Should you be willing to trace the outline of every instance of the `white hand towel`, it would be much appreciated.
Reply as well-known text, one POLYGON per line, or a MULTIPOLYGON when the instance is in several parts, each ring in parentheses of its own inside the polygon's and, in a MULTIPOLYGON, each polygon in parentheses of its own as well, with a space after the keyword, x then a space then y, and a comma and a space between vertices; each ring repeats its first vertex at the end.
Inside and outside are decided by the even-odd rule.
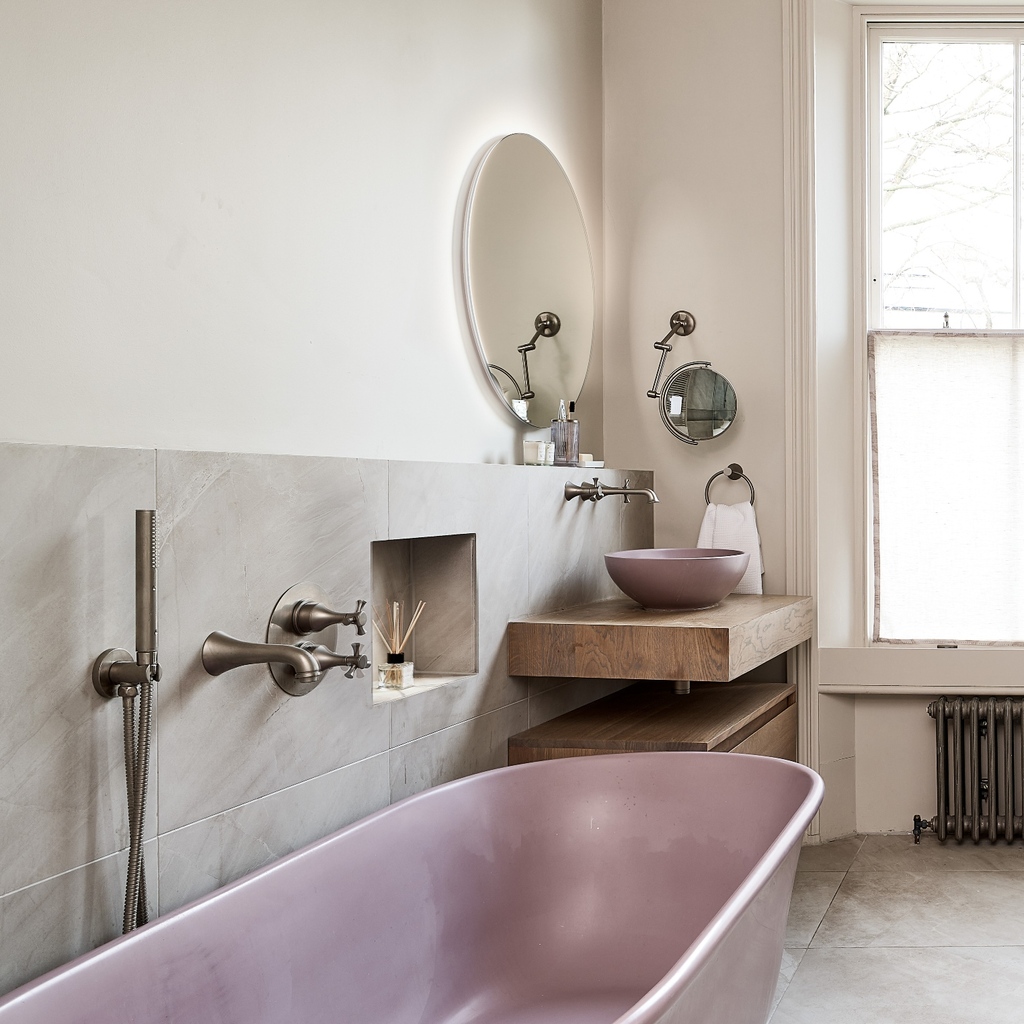
POLYGON ((701 525, 697 545, 701 547, 734 549, 749 552, 750 558, 747 569, 733 592, 741 594, 762 594, 763 561, 761 554, 761 545, 753 507, 749 501, 733 505, 709 503, 701 525))

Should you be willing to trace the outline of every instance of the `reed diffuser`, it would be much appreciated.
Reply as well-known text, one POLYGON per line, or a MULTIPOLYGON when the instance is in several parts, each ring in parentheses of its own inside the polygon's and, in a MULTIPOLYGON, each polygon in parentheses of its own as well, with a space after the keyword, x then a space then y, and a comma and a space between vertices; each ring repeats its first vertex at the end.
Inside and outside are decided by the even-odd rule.
POLYGON ((386 607, 387 615, 385 619, 374 609, 374 627, 387 649, 385 664, 378 666, 377 687, 383 689, 403 689, 412 684, 414 673, 414 662, 405 659, 405 651, 414 629, 425 607, 425 601, 419 601, 407 628, 404 627, 404 608, 402 602, 394 601, 388 603, 386 607))

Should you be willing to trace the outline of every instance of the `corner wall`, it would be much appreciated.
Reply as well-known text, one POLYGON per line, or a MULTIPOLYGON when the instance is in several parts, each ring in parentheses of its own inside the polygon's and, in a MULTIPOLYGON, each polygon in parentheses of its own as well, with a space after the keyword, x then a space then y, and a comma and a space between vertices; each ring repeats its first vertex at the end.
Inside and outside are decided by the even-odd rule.
MULTIPOLYGON (((726 4, 684 0, 608 0, 604 3, 606 260, 605 428, 607 457, 615 464, 652 465, 662 501, 655 514, 658 546, 693 546, 704 510, 704 487, 711 474, 737 461, 754 483, 766 570, 766 592, 785 591, 785 404, 783 310, 782 18, 778 0, 739 0, 726 4), (694 335, 674 339, 666 370, 696 359, 709 359, 737 388, 738 420, 721 438, 692 447, 675 439, 662 425, 656 403, 646 397, 659 362, 653 344, 665 337, 672 312, 688 309, 698 321, 694 335)), ((745 484, 718 479, 711 500, 731 503, 748 497, 745 484)))

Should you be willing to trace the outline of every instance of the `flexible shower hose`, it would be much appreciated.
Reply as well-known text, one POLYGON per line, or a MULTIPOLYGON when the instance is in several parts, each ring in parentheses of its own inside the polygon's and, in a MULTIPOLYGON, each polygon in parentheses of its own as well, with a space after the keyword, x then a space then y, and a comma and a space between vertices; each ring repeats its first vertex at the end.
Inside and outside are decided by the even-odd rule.
POLYGON ((130 840, 123 927, 125 934, 148 921, 148 916, 143 847, 143 838, 151 733, 152 703, 152 682, 146 681, 137 686, 127 685, 121 687, 122 698, 127 797, 130 840), (138 719, 136 722, 135 695, 139 696, 138 719))

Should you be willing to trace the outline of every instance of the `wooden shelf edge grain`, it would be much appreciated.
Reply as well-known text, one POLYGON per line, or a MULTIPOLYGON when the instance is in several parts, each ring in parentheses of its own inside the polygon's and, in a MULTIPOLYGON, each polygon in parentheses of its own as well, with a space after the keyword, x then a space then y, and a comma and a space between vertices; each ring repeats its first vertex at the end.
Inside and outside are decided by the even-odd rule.
POLYGON ((690 695, 676 695, 670 683, 642 682, 510 737, 508 744, 509 764, 560 757, 625 752, 660 751, 733 751, 765 754, 796 759, 796 696, 793 684, 748 683, 744 682, 694 684, 690 695))
POLYGON ((811 637, 813 604, 810 598, 775 595, 731 595, 713 609, 687 612, 648 612, 627 599, 613 599, 511 620, 507 629, 509 674, 513 676, 651 680, 694 680, 720 682, 732 680, 811 637))

